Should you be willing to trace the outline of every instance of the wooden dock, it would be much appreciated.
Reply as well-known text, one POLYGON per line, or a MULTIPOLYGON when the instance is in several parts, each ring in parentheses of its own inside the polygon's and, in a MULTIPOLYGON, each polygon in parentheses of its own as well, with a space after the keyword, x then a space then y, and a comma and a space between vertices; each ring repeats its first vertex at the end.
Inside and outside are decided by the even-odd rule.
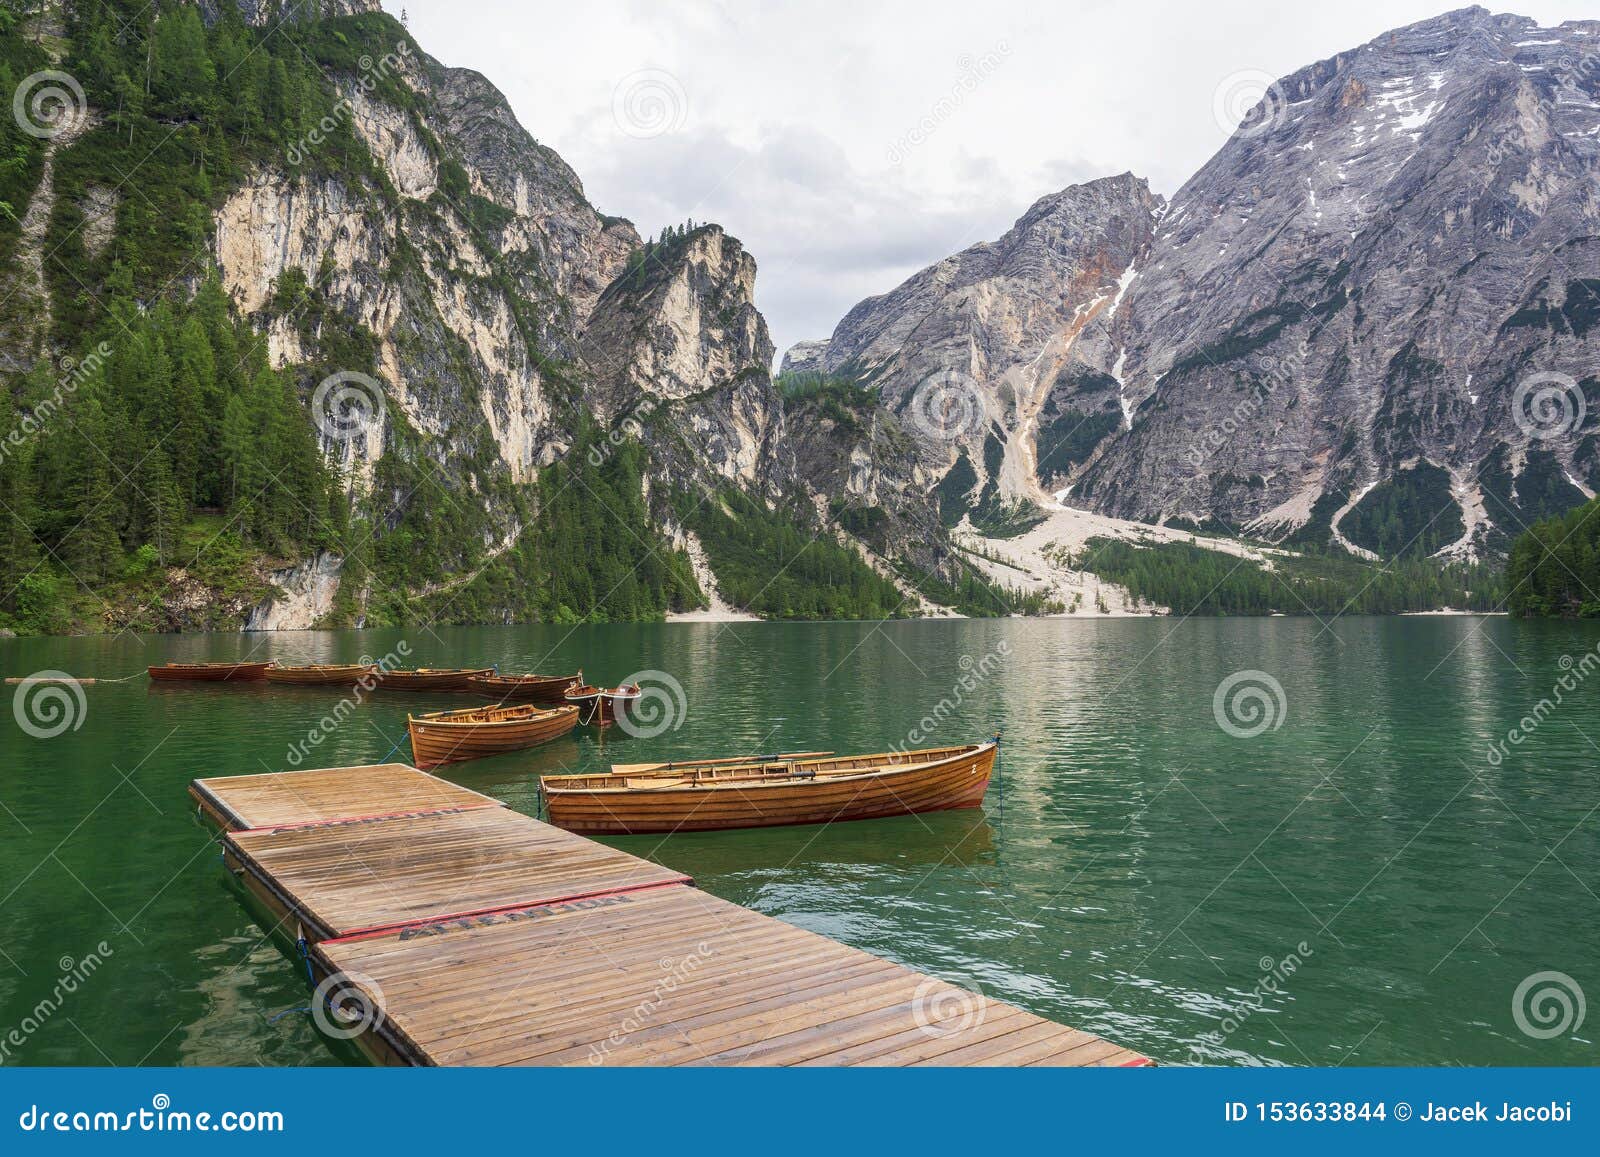
POLYGON ((224 862, 303 946, 321 988, 353 995, 362 1011, 358 1042, 379 1062, 434 1065, 1012 1065, 1139 1066, 1151 1063, 1134 1052, 711 896, 677 872, 516 813, 494 800, 402 764, 195 780, 190 789, 203 815, 223 830, 224 862))

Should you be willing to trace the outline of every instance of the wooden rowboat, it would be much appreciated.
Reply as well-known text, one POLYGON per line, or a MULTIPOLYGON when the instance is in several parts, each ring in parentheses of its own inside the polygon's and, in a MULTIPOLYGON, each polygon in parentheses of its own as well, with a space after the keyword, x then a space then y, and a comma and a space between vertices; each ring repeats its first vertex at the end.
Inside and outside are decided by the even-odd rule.
POLYGON ((255 662, 217 662, 182 664, 174 663, 147 667, 149 677, 154 681, 200 681, 217 682, 224 681, 237 682, 262 680, 273 665, 271 661, 255 662))
POLYGON ((982 744, 871 755, 744 762, 687 762, 603 775, 541 777, 541 785, 550 823, 576 833, 637 834, 821 823, 977 807, 982 803, 999 745, 992 741, 982 744))
POLYGON ((642 691, 637 685, 623 685, 613 688, 603 688, 582 684, 574 684, 566 689, 564 696, 567 703, 578 706, 581 712, 580 723, 587 725, 608 726, 627 711, 630 704, 640 698, 642 691))
POLYGON ((407 716, 415 765, 422 769, 533 746, 568 733, 577 725, 578 707, 567 705, 546 709, 530 704, 505 707, 487 707, 407 716))
POLYGON ((274 666, 267 671, 266 678, 271 683, 298 685, 352 685, 364 676, 376 670, 376 664, 349 664, 345 665, 313 665, 288 667, 274 666))
POLYGON ((391 668, 381 671, 377 686, 384 689, 424 691, 469 691, 469 681, 473 678, 491 674, 493 669, 440 669, 428 668, 406 669, 391 668))
POLYGON ((581 668, 576 674, 552 676, 535 674, 517 675, 490 675, 475 676, 469 680, 470 690, 501 702, 527 702, 562 703, 565 690, 576 684, 582 684, 583 677, 581 668))

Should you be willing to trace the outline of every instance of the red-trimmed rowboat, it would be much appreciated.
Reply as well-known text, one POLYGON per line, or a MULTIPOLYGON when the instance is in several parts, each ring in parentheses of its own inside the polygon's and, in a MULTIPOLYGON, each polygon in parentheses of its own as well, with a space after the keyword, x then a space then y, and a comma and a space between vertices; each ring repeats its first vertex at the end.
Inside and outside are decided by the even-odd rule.
POLYGON ((152 681, 198 681, 217 682, 226 681, 237 682, 262 680, 273 665, 271 661, 248 662, 169 663, 164 665, 147 667, 148 675, 152 681))
POLYGON ((487 756, 537 745, 570 732, 578 724, 578 708, 570 705, 546 709, 530 703, 506 707, 489 707, 407 716, 415 765, 424 770, 443 764, 487 756))
POLYGON ((993 770, 998 743, 989 743, 897 753, 821 758, 786 758, 741 762, 713 761, 623 766, 611 775, 545 776, 540 781, 550 823, 570 831, 587 834, 641 834, 822 823, 979 807, 993 770))
POLYGON ((580 724, 589 725, 608 726, 627 711, 630 704, 640 698, 642 691, 637 685, 623 685, 613 688, 601 688, 576 682, 567 688, 564 694, 565 701, 580 708, 580 724))
POLYGON ((469 684, 471 679, 492 673, 493 668, 481 669, 438 669, 428 668, 406 669, 380 669, 377 686, 382 689, 422 691, 465 691, 470 689, 469 684))
POLYGON ((584 680, 581 668, 575 675, 551 676, 535 674, 519 675, 491 675, 476 676, 469 680, 470 689, 489 698, 502 702, 524 702, 561 703, 566 689, 584 680))

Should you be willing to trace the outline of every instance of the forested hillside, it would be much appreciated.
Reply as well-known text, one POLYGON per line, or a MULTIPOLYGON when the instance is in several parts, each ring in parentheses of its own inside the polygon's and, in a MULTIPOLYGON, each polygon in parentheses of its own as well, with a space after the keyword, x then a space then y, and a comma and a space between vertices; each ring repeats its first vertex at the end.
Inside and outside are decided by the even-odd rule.
POLYGON ((1092 539, 1076 564, 1127 588, 1138 600, 1171 608, 1174 613, 1207 615, 1392 614, 1447 608, 1490 612, 1500 609, 1501 577, 1498 565, 1440 564, 1426 560, 1371 563, 1344 554, 1272 555, 1270 565, 1183 543, 1140 545, 1109 539, 1092 539))
POLYGON ((1600 498, 1565 514, 1538 521, 1514 542, 1507 565, 1506 582, 1509 594, 1507 607, 1512 614, 1528 617, 1600 618, 1600 498))
POLYGON ((619 333, 638 334, 634 297, 682 278, 722 231, 689 225, 642 243, 627 222, 597 214, 561 159, 526 136, 482 78, 429 61, 397 21, 366 3, 249 6, 97 0, 66 5, 0 3, 0 83, 45 93, 24 120, 0 120, 0 541, 0 628, 27 631, 232 628, 304 560, 330 557, 341 582, 327 624, 655 618, 705 601, 686 555, 674 545, 676 507, 653 473, 746 510, 737 526, 708 523, 708 553, 732 599, 772 617, 876 616, 919 609, 788 493, 769 465, 734 479, 698 445, 655 461, 664 440, 717 421, 742 437, 742 406, 781 407, 759 355, 765 324, 746 306, 755 340, 723 332, 754 272, 729 265, 687 398, 647 399, 654 424, 615 423, 631 404, 595 381, 584 354, 609 367, 656 355, 579 339, 594 297, 617 276, 606 300, 619 333), (342 373, 374 384, 361 440, 330 436, 317 386, 342 373), (222 254, 221 221, 305 248, 256 297, 257 257, 222 254), (332 209, 346 215, 334 232, 296 238, 332 209), (760 573, 779 544, 786 553, 781 577, 760 573), (745 394, 723 396, 725 371, 745 394))
MULTIPOLYGON (((8 270, 0 324, 5 339, 0 425, 12 433, 0 458, 0 523, 6 548, 0 558, 0 617, 28 631, 94 626, 105 614, 143 626, 164 626, 162 568, 195 568, 218 588, 257 598, 266 588, 246 563, 254 557, 289 558, 343 546, 350 523, 349 501, 322 453, 295 376, 272 369, 265 339, 242 321, 217 282, 208 248, 212 210, 255 160, 279 157, 335 106, 331 87, 296 38, 264 36, 233 12, 206 28, 196 7, 88 1, 74 5, 59 30, 44 26, 38 41, 22 35, 24 14, 1 11, 5 50, 0 86, 14 92, 25 73, 51 66, 47 47, 88 96, 86 106, 43 106, 42 116, 76 115, 79 130, 39 136, 6 117, 0 196, 8 270), (18 209, 35 196, 48 155, 52 179, 38 286, 17 254, 25 223, 18 209)), ((308 163, 370 171, 370 160, 345 129, 308 163)))

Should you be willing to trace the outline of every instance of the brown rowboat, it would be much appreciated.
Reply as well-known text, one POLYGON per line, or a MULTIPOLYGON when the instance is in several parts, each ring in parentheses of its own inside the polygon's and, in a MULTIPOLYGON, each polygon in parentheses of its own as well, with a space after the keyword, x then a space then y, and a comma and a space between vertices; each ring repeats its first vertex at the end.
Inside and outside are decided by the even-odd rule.
POLYGON ((296 685, 330 685, 339 684, 352 685, 364 676, 376 670, 375 664, 275 666, 266 671, 266 679, 273 683, 296 685))
POLYGON ((219 662, 186 664, 172 663, 147 668, 149 677, 154 681, 257 681, 263 679, 273 664, 269 661, 255 662, 219 662))
POLYGON ((530 704, 505 707, 491 707, 432 713, 407 717, 416 767, 422 769, 528 747, 556 738, 571 731, 578 721, 578 708, 569 705, 547 709, 530 704))
POLYGON ((608 775, 541 777, 549 822, 572 832, 600 834, 638 834, 820 823, 979 807, 994 766, 998 743, 990 743, 872 755, 746 762, 710 761, 666 764, 643 770, 624 770, 608 775))
POLYGON ((603 688, 582 684, 573 684, 564 691, 565 702, 578 706, 581 712, 580 721, 584 725, 607 726, 616 721, 619 715, 625 713, 631 703, 640 698, 642 691, 637 685, 623 685, 613 688, 603 688))
POLYGON ((493 669, 438 669, 428 668, 406 669, 392 668, 380 671, 379 688, 399 690, 430 691, 464 691, 469 689, 469 681, 473 678, 491 674, 493 669))
POLYGON ((475 676, 469 680, 470 690, 501 702, 528 702, 561 703, 566 689, 576 684, 582 684, 583 678, 581 668, 576 674, 552 676, 535 674, 519 675, 489 675, 475 676))

